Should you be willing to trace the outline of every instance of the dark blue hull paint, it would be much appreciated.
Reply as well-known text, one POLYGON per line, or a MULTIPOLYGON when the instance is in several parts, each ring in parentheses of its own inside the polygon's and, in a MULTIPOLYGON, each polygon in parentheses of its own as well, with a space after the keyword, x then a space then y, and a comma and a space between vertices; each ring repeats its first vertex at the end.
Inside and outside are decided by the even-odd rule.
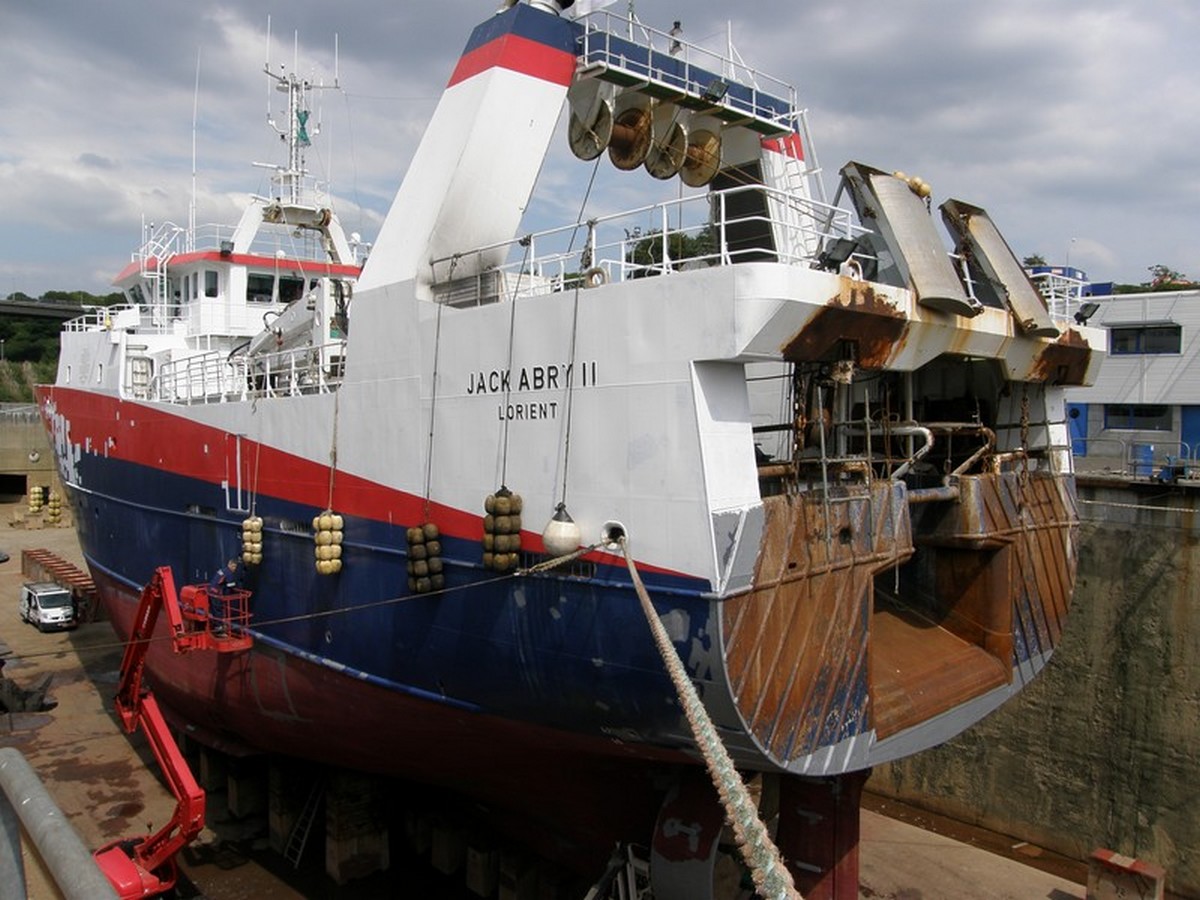
MULTIPOLYGON (((494 715, 599 736, 617 735, 659 745, 675 745, 687 729, 624 566, 599 565, 595 579, 499 575, 482 567, 480 542, 443 535, 447 590, 439 595, 409 595, 404 526, 347 517, 341 574, 318 576, 313 566, 312 508, 259 496, 254 511, 265 520, 263 566, 247 570, 242 586, 252 589, 253 631, 274 647, 395 690, 494 715)), ((224 488, 116 460, 92 456, 81 461, 81 482, 89 488, 71 491, 82 547, 90 565, 135 592, 157 566, 170 564, 179 583, 205 582, 226 560, 240 556, 242 511, 227 510, 224 488)), ((708 584, 672 576, 646 577, 662 613, 678 607, 687 610, 688 634, 677 645, 686 661, 694 645, 713 646, 710 618, 718 615, 716 603, 702 594, 708 584)), ((708 666, 705 675, 724 677, 708 666)))

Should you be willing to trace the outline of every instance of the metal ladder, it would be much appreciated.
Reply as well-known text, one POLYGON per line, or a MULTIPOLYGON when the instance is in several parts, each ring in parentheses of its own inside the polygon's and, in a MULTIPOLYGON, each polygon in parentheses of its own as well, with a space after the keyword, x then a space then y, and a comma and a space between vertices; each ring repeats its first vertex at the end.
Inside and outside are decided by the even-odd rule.
POLYGON ((293 864, 293 868, 298 868, 301 859, 317 813, 323 793, 324 779, 319 777, 314 782, 304 806, 289 835, 288 841, 283 854, 285 859, 293 864))
POLYGON ((150 311, 153 324, 161 327, 167 324, 169 318, 167 314, 171 298, 170 284, 167 267, 167 263, 177 250, 179 239, 184 230, 170 223, 161 223, 145 241, 138 253, 140 263, 141 275, 150 288, 150 311))
POLYGON ((591 887, 583 900, 650 900, 652 887, 649 875, 649 861, 641 858, 633 847, 628 845, 618 845, 599 880, 591 887))

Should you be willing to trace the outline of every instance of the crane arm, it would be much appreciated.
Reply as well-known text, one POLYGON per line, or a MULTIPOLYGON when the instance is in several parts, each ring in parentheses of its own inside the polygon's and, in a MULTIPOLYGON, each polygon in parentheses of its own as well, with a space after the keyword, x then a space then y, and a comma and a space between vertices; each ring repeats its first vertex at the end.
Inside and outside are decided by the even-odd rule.
POLYGON ((253 641, 246 631, 248 591, 236 591, 225 595, 226 614, 220 621, 219 634, 214 633, 207 592, 204 586, 186 586, 183 593, 186 608, 180 604, 170 566, 158 567, 142 592, 121 666, 114 703, 120 722, 128 734, 142 729, 177 804, 170 820, 154 834, 112 842, 93 853, 96 861, 123 900, 152 896, 170 889, 178 878, 174 855, 193 840, 204 827, 205 795, 178 747, 152 693, 143 684, 145 661, 160 613, 166 614, 172 647, 177 654, 203 648, 228 653, 248 649, 253 641))

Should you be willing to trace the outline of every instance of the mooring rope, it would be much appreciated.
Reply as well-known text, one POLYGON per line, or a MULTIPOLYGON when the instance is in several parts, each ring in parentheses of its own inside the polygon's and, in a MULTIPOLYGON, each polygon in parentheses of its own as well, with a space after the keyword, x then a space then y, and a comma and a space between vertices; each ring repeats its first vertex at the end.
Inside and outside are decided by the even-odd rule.
POLYGON ((775 845, 758 815, 755 804, 736 769, 651 602, 629 550, 627 538, 622 535, 620 543, 635 589, 658 649, 679 697, 692 732, 734 832, 735 841, 750 873, 758 895, 766 900, 803 900, 775 845))

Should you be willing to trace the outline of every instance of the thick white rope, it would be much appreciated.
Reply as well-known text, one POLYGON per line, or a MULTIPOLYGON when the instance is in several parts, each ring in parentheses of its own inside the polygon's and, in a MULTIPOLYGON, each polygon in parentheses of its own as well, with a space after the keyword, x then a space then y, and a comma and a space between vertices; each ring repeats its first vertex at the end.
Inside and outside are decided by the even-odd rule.
POLYGON ((803 900, 765 826, 759 817, 756 806, 722 742, 703 704, 650 600, 630 553, 626 537, 622 536, 620 542, 633 583, 657 647, 676 690, 695 739, 733 830, 736 843, 759 895, 766 900, 803 900))

